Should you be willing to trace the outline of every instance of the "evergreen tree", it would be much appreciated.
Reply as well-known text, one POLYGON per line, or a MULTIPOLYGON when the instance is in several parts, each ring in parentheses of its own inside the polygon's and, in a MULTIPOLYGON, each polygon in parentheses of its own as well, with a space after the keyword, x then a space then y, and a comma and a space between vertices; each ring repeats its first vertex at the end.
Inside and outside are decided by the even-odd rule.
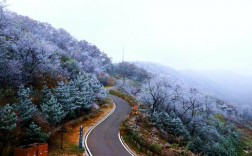
POLYGON ((216 143, 211 147, 210 148, 211 152, 212 150, 213 155, 230 156, 226 154, 228 153, 221 143, 218 142, 216 143))
POLYGON ((10 136, 10 135, 16 127, 16 123, 17 119, 16 114, 14 112, 13 107, 8 104, 4 106, 0 106, 0 135, 3 139, 5 144, 5 141, 9 142, 8 141, 8 140, 10 136))
POLYGON ((161 112, 161 113, 154 112, 152 116, 152 121, 155 122, 158 127, 164 130, 169 134, 171 134, 177 137, 183 137, 184 140, 188 140, 190 137, 189 133, 185 126, 183 124, 181 120, 174 114, 176 113, 172 113, 171 116, 165 112, 161 112))
POLYGON ((77 106, 81 108, 81 109, 88 110, 91 108, 93 102, 97 99, 105 99, 103 98, 107 97, 107 93, 100 83, 93 75, 85 73, 79 73, 74 80, 70 81, 69 83, 70 89, 70 93, 74 99, 75 106, 77 106))
POLYGON ((185 126, 183 124, 181 120, 179 120, 181 119, 177 117, 175 118, 170 119, 168 124, 169 124, 167 129, 169 133, 173 134, 177 137, 182 137, 186 140, 189 139, 189 133, 185 126))
POLYGON ((85 108, 86 102, 86 98, 84 92, 80 91, 77 91, 76 94, 75 101, 75 105, 77 105, 81 110, 81 108, 85 108))
POLYGON ((49 136, 49 134, 42 132, 41 128, 37 125, 33 123, 35 122, 32 122, 29 126, 28 130, 27 128, 26 131, 26 135, 29 140, 34 141, 46 142, 48 140, 49 136))
POLYGON ((75 117, 75 110, 79 107, 74 104, 74 98, 75 97, 71 96, 70 89, 69 85, 67 85, 63 82, 59 82, 57 88, 55 88, 55 94, 57 99, 59 103, 63 108, 65 113, 66 113, 66 115, 72 118, 75 117))
POLYGON ((90 85, 92 89, 92 90, 94 93, 94 98, 99 99, 99 100, 103 99, 107 97, 107 92, 103 87, 99 81, 98 82, 97 78, 91 75, 89 77, 90 81, 90 85))
POLYGON ((82 73, 78 75, 74 81, 75 86, 78 90, 77 98, 78 104, 81 104, 81 109, 90 109, 92 104, 95 99, 94 91, 92 90, 91 86, 90 77, 86 74, 82 73))
POLYGON ((200 137, 195 137, 197 138, 191 139, 193 140, 188 143, 188 148, 193 152, 198 153, 202 152, 203 147, 204 143, 201 139, 200 137))
POLYGON ((83 87, 81 91, 85 98, 85 101, 83 107, 82 105, 82 109, 87 109, 87 110, 91 108, 93 101, 94 103, 95 98, 94 93, 92 89, 89 85, 85 85, 87 86, 83 87))
POLYGON ((84 102, 84 98, 86 98, 82 95, 79 94, 81 94, 78 87, 76 85, 75 81, 71 80, 68 85, 69 85, 70 96, 73 98, 73 104, 76 108, 76 110, 80 110, 80 109, 84 102))
POLYGON ((47 100, 49 99, 43 100, 45 102, 41 105, 42 113, 43 115, 46 120, 50 123, 54 125, 56 125, 60 123, 65 116, 65 113, 62 106, 57 102, 57 100, 51 92, 49 91, 47 95, 46 96, 46 97, 51 99, 47 100))
POLYGON ((41 104, 47 102, 51 99, 52 95, 52 93, 50 89, 49 89, 47 85, 45 85, 42 90, 41 92, 41 96, 40 100, 41 98, 40 102, 41 104))
POLYGON ((30 97, 30 92, 31 92, 29 88, 26 88, 22 85, 21 85, 18 92, 19 103, 17 104, 16 105, 16 111, 18 115, 18 120, 21 124, 25 124, 29 122, 30 121, 37 110, 37 109, 33 104, 30 97))

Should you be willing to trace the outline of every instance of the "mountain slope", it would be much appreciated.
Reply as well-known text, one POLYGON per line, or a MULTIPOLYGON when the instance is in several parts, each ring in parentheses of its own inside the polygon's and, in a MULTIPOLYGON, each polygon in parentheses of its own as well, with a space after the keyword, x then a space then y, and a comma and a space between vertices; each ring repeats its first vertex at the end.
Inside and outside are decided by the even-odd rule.
POLYGON ((229 101, 234 105, 239 106, 243 105, 241 106, 251 105, 252 95, 252 82, 250 77, 242 76, 238 74, 232 72, 222 71, 203 71, 199 72, 187 71, 182 71, 183 74, 188 77, 192 79, 200 84, 200 86, 206 86, 208 91, 213 92, 215 96, 220 97, 221 96, 225 99, 229 101), (203 83, 207 80, 209 84, 203 83))
POLYGON ((222 99, 235 106, 242 105, 242 106, 251 105, 250 101, 252 100, 252 83, 250 79, 233 73, 217 72, 198 72, 189 70, 185 70, 179 71, 159 64, 146 62, 135 62, 136 65, 143 68, 148 71, 154 75, 164 76, 164 77, 168 78, 171 82, 180 84, 183 88, 197 88, 200 92, 222 99))
POLYGON ((22 84, 26 85, 31 84, 35 84, 35 82, 38 78, 43 79, 46 75, 54 79, 60 77, 67 78, 71 78, 80 71, 84 71, 90 73, 98 74, 102 72, 106 72, 106 68, 111 64, 111 61, 106 54, 100 51, 96 46, 91 44, 84 40, 78 41, 66 31, 62 29, 56 29, 47 23, 42 23, 23 16, 18 15, 12 12, 2 12, 4 18, 1 18, 0 35, 0 45, 1 49, 0 60, 0 81, 3 88, 20 86, 18 85, 22 84), (8 71, 4 69, 9 69, 8 71))

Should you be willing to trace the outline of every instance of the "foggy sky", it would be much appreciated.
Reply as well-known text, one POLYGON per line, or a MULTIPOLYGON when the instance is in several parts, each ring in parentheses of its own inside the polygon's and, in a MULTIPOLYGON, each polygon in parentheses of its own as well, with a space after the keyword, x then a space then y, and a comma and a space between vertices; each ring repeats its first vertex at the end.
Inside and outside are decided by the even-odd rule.
POLYGON ((246 0, 169 0, 70 0, 8 0, 8 9, 21 14, 43 22, 47 22, 58 28, 64 28, 75 37, 80 40, 84 39, 94 44, 103 51, 113 58, 113 61, 117 62, 122 60, 122 46, 125 50, 125 59, 128 61, 150 61, 158 62, 177 69, 210 70, 228 70, 237 72, 241 72, 249 70, 252 76, 252 0, 246 0))

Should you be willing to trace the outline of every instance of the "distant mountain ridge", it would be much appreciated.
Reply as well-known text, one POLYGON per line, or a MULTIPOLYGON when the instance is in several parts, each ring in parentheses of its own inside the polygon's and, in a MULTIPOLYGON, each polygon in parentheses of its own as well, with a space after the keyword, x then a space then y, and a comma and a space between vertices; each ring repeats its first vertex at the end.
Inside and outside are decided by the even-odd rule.
POLYGON ((215 92, 218 92, 231 102, 236 105, 251 105, 250 101, 252 101, 252 78, 248 76, 243 76, 239 74, 233 72, 223 71, 204 71, 198 72, 186 71, 182 71, 185 75, 194 79, 198 77, 199 79, 204 78, 208 79, 212 84, 216 84, 213 86, 208 88, 215 92))
POLYGON ((154 74, 154 75, 158 74, 162 76, 162 75, 168 77, 172 83, 176 83, 180 84, 183 88, 190 88, 192 87, 197 89, 201 92, 224 100, 233 105, 238 106, 251 105, 249 101, 252 101, 252 82, 248 78, 240 76, 233 73, 228 74, 223 72, 215 72, 217 73, 209 72, 200 72, 189 70, 183 70, 179 71, 163 65, 155 63, 147 62, 133 62, 138 66, 143 68, 149 72, 154 74))

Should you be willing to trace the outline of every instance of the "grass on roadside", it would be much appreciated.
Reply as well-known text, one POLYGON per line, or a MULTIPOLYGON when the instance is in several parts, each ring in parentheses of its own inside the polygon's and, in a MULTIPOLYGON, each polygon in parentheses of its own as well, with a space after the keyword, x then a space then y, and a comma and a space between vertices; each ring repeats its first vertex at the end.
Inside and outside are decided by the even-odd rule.
MULTIPOLYGON (((84 149, 79 149, 79 146, 75 144, 67 142, 64 142, 63 149, 61 149, 59 145, 57 148, 57 144, 54 148, 56 148, 52 151, 54 152, 50 152, 50 155, 55 156, 60 156, 63 155, 61 156, 65 155, 63 156, 69 155, 82 156, 84 152, 84 149)), ((60 145, 60 142, 59 143, 60 145)))
POLYGON ((57 132, 52 136, 50 138, 49 151, 49 155, 56 156, 78 156, 82 155, 83 156, 84 150, 80 150, 78 145, 79 141, 79 127, 83 125, 83 132, 85 133, 88 129, 90 127, 97 123, 99 121, 113 109, 113 105, 111 101, 110 102, 101 106, 99 110, 94 111, 91 113, 82 117, 81 116, 81 120, 75 121, 70 124, 65 125, 66 131, 66 133, 64 133, 63 145, 63 149, 61 149, 61 132, 57 132))
POLYGON ((136 145, 135 143, 131 138, 131 136, 126 135, 122 137, 124 138, 123 139, 125 142, 130 148, 131 149, 135 152, 136 152, 136 154, 140 155, 138 156, 142 155, 140 156, 145 156, 146 154, 141 151, 136 145))

